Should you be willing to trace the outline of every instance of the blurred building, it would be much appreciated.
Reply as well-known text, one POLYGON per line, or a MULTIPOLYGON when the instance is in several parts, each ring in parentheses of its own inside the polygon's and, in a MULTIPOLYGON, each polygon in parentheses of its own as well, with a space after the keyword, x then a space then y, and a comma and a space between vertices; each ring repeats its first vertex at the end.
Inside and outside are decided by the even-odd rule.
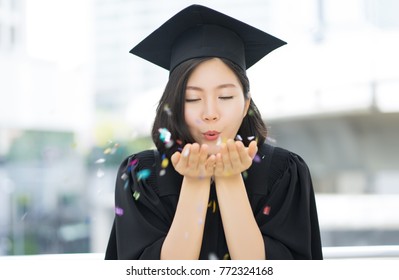
POLYGON ((87 66, 74 69, 65 69, 52 60, 32 56, 29 52, 28 23, 29 5, 35 5, 30 1, 1 0, 0 6, 0 185, 0 254, 25 254, 61 251, 88 251, 88 226, 78 234, 65 230, 88 219, 79 209, 83 203, 85 191, 82 187, 86 180, 86 167, 84 159, 80 153, 85 147, 84 137, 92 114, 87 66))
MULTIPOLYGON (((74 5, 92 5, 93 35, 82 38, 93 41, 87 64, 62 67, 55 61, 31 56, 28 52, 26 16, 30 1, 0 0, 0 253, 21 253, 104 252, 113 218, 113 192, 118 158, 133 152, 121 146, 116 157, 117 140, 129 141, 138 136, 149 135, 157 102, 169 77, 167 71, 129 54, 129 50, 172 15, 193 2, 187 0, 169 1, 165 7, 164 1, 125 1, 101 0, 75 1, 74 5)), ((392 0, 355 0, 347 2, 328 0, 285 1, 257 0, 233 0, 205 1, 196 2, 224 12, 281 38, 289 43, 270 54, 247 72, 251 81, 251 93, 269 128, 269 141, 298 153, 305 159, 311 170, 317 195, 324 246, 355 245, 378 245, 399 243, 399 221, 392 213, 398 210, 399 172, 397 140, 399 136, 399 57, 396 53, 399 48, 399 20, 396 14, 399 4, 392 0)), ((83 40, 66 27, 51 34, 58 39, 69 36, 73 48, 83 40)), ((72 1, 59 1, 72 17, 87 17, 81 14, 73 14, 72 1)))

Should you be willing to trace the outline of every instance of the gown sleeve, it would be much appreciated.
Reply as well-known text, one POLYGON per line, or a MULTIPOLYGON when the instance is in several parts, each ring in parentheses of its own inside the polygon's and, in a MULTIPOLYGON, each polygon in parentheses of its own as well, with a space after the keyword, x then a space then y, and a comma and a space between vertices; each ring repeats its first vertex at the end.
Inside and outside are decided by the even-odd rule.
POLYGON ((284 149, 279 148, 275 148, 269 170, 268 181, 270 187, 266 196, 260 196, 256 199, 255 214, 256 220, 262 233, 264 239, 266 259, 322 259, 321 241, 314 192, 310 173, 308 167, 301 157, 284 149))
POLYGON ((161 201, 156 189, 151 182, 155 181, 156 175, 154 174, 157 170, 152 150, 145 155, 134 155, 123 161, 118 171, 115 190, 115 218, 106 252, 105 259, 128 259, 132 260, 143 259, 160 259, 160 253, 163 242, 167 234, 172 218, 165 206, 161 201))

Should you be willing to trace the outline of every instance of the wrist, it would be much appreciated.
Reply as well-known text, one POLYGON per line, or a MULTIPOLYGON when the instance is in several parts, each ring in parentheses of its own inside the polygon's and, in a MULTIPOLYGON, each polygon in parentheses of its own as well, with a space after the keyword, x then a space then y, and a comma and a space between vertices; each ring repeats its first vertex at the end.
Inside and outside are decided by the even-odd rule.
POLYGON ((214 178, 216 186, 228 186, 232 185, 232 183, 243 181, 241 173, 237 173, 239 174, 235 174, 226 176, 215 176, 215 178, 214 178))

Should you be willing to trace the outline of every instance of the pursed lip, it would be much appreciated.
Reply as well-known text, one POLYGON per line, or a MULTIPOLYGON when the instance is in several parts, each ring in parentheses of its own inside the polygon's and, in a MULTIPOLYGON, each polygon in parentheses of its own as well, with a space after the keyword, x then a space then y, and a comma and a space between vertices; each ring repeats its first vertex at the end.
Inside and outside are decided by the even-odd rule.
POLYGON ((205 139, 209 141, 214 141, 218 139, 220 134, 220 132, 212 130, 210 130, 204 133, 203 134, 205 139))
POLYGON ((220 132, 213 130, 209 130, 211 131, 206 131, 206 132, 202 134, 206 135, 213 136, 215 135, 219 135, 220 133, 220 132))

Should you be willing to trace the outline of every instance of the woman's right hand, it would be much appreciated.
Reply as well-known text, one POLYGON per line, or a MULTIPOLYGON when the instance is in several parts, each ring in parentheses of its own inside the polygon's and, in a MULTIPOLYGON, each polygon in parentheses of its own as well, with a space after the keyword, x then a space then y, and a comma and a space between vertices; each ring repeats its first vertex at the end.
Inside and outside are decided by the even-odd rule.
POLYGON ((215 155, 208 156, 208 145, 204 144, 200 146, 197 142, 192 144, 186 144, 181 152, 176 152, 172 155, 171 160, 174 167, 177 172, 186 177, 194 178, 199 179, 204 179, 209 178, 213 176, 216 159, 215 155))

